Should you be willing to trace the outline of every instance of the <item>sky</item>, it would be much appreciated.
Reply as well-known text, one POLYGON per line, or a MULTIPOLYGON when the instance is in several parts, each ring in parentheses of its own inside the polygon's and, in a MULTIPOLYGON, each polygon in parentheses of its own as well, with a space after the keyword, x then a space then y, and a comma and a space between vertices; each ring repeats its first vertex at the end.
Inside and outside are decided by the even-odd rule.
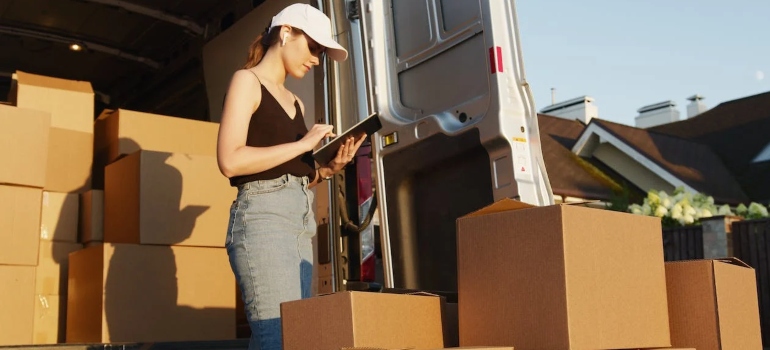
POLYGON ((553 87, 556 103, 586 95, 594 98, 599 118, 632 126, 640 107, 670 100, 674 101, 682 119, 686 118, 687 98, 695 94, 705 96, 703 102, 710 108, 727 101, 770 91, 770 0, 517 0, 516 7, 526 76, 532 90, 538 111, 551 104, 553 87))

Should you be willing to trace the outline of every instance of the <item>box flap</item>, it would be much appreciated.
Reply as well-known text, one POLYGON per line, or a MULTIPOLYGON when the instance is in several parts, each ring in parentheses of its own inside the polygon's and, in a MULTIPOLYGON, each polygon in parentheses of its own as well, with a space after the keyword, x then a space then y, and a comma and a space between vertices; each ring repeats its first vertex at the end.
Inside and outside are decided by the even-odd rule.
POLYGON ((15 78, 18 82, 18 84, 52 88, 56 89, 74 91, 88 93, 93 93, 92 85, 86 81, 81 81, 69 80, 33 74, 20 71, 16 71, 15 78))
POLYGON ((729 257, 727 258, 723 258, 715 259, 715 261, 728 264, 749 268, 754 268, 737 258, 733 257, 729 257))
POLYGON ((714 285, 716 293, 719 336, 721 349, 761 349, 762 345, 758 297, 757 290, 757 278, 754 270, 732 263, 726 263, 721 260, 716 260, 713 265, 714 285))
MULTIPOLYGON (((491 214, 500 212, 524 209, 539 207, 530 204, 509 198, 504 198, 487 206, 463 216, 464 217, 473 217, 491 214)), ((558 205, 571 206, 581 206, 590 207, 590 204, 599 202, 595 200, 582 200, 578 201, 558 204, 558 205)))
POLYGON ((531 208, 535 207, 535 206, 522 202, 508 198, 504 198, 476 211, 470 213, 462 217, 472 217, 507 211, 531 208))

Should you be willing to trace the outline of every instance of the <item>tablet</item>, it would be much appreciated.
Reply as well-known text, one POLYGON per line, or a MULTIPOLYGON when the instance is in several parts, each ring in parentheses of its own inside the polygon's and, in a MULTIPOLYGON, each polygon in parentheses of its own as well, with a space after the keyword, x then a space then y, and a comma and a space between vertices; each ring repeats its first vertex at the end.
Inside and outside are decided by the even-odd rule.
POLYGON ((382 125, 378 113, 373 113, 343 133, 327 143, 316 151, 313 154, 314 159, 322 166, 327 164, 336 157, 337 152, 347 138, 347 137, 351 136, 356 140, 364 134, 370 136, 381 129, 382 125))

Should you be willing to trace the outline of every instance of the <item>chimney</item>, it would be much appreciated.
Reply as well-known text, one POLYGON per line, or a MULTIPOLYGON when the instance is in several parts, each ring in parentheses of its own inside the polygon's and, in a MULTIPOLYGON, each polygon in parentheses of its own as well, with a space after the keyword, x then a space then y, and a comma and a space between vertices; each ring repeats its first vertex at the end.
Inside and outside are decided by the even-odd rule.
POLYGON ((636 128, 649 128, 655 126, 669 123, 679 121, 680 113, 676 108, 676 103, 670 100, 668 101, 662 102, 646 106, 639 109, 638 110, 639 115, 635 119, 636 128))
POLYGON ((691 118, 700 114, 708 110, 707 106, 701 101, 705 98, 698 94, 696 94, 686 99, 692 102, 687 106, 687 118, 691 118))
POLYGON ((540 112, 544 114, 555 116, 571 120, 578 120, 586 124, 588 124, 592 118, 598 117, 598 107, 593 104, 594 98, 587 96, 583 96, 562 102, 543 108, 540 112))

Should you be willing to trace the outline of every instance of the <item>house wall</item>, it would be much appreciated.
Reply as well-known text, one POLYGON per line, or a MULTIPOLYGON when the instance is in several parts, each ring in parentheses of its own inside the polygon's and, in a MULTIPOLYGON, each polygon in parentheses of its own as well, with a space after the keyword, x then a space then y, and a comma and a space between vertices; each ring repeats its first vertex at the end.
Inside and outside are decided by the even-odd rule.
POLYGON ((593 157, 601 161, 638 187, 646 191, 652 189, 665 191, 669 193, 673 192, 674 186, 627 155, 614 146, 608 143, 602 143, 597 147, 593 153, 593 157))

